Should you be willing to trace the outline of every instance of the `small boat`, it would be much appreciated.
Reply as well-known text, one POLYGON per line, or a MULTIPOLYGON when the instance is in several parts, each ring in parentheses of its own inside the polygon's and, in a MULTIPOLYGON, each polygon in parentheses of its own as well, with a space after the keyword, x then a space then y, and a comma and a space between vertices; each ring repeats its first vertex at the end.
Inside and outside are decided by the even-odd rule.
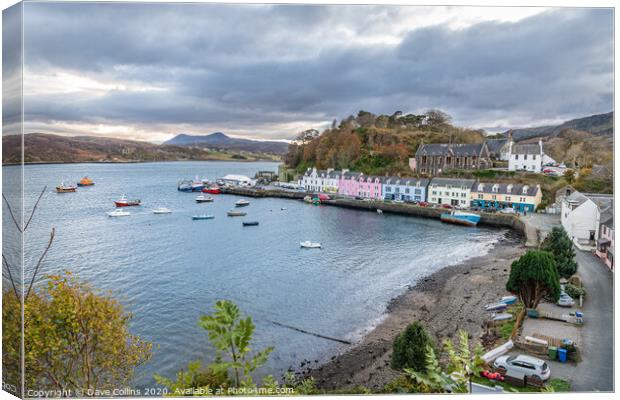
POLYGON ((209 186, 211 187, 206 187, 202 189, 203 194, 204 193, 213 194, 221 194, 221 190, 219 187, 215 186, 209 186))
POLYGON ((235 206, 238 207, 244 207, 249 205, 250 203, 250 202, 244 199, 241 199, 236 202, 235 201, 235 206))
POLYGON ((377 209, 376 212, 379 214, 383 214, 383 211, 381 209, 377 209))
POLYGON ((285 207, 281 207, 282 212, 283 211, 288 209, 285 207))
POLYGON ((245 222, 242 222, 242 225, 245 226, 258 226, 259 224, 259 222, 257 221, 249 221, 245 222))
POLYGON ((444 222, 462 225, 469 226, 476 226, 480 219, 480 215, 473 213, 466 212, 454 210, 448 213, 442 213, 440 217, 441 221, 444 222))
POLYGON ((204 220, 213 219, 216 217, 213 215, 202 214, 200 215, 195 215, 191 218, 194 220, 204 220))
POLYGON ((201 191, 204 187, 205 185, 201 179, 200 180, 198 176, 196 176, 194 180, 195 181, 192 181, 190 185, 191 189, 192 192, 201 191))
POLYGON ((500 300, 500 302, 509 305, 511 305, 517 302, 517 297, 513 295, 508 295, 510 296, 503 296, 500 300))
POLYGON ((173 212, 169 209, 165 207, 160 207, 153 209, 153 214, 168 214, 173 212))
POLYGON ((182 180, 178 182, 178 187, 176 188, 180 191, 185 192, 191 192, 192 190, 192 181, 188 180, 182 180))
POLYGON ((309 196, 305 196, 303 200, 304 202, 308 203, 312 203, 312 197, 308 195, 309 196))
POLYGON ((228 211, 227 214, 230 217, 243 216, 247 215, 247 213, 239 211, 235 211, 231 210, 232 211, 228 211))
POLYGON ((198 203, 208 202, 212 202, 215 200, 210 196, 205 196, 201 194, 202 195, 197 196, 195 200, 198 203))
POLYGON ((77 184, 77 186, 83 187, 88 186, 92 186, 94 185, 94 181, 88 177, 86 176, 87 177, 83 177, 77 184))
POLYGON ((119 200, 114 201, 115 206, 118 207, 136 206, 140 206, 142 202, 138 199, 134 199, 130 200, 124 195, 123 194, 119 200))
POLYGON ((66 185, 63 183, 60 184, 60 185, 56 187, 56 192, 59 193, 66 193, 75 192, 77 188, 76 186, 70 186, 66 185))
POLYGON ((502 321, 511 320, 513 317, 513 315, 509 313, 500 313, 492 315, 492 319, 494 321, 502 321))
POLYGON ((300 247, 305 248, 322 248, 322 245, 319 243, 308 241, 303 241, 305 242, 300 242, 300 247))
POLYGON ((493 303, 491 304, 484 305, 485 311, 502 311, 506 309, 507 308, 507 304, 503 303, 493 303))
POLYGON ((116 209, 112 211, 107 213, 109 217, 114 217, 129 216, 131 212, 120 209, 116 209))

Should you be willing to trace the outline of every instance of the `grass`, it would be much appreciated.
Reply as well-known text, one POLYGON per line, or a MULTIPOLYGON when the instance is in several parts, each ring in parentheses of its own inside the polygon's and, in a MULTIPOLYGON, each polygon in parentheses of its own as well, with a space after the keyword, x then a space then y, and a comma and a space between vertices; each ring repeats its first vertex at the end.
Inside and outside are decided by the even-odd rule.
POLYGON ((548 382, 547 386, 553 389, 554 392, 566 392, 570 391, 570 382, 561 378, 553 378, 548 382))
POLYGON ((482 377, 473 377, 472 381, 476 383, 488 386, 499 386, 508 392, 520 392, 524 393, 539 392, 566 392, 570 391, 570 382, 561 378, 554 378, 548 381, 545 387, 540 388, 532 386, 518 387, 512 386, 504 382, 494 382, 482 377))

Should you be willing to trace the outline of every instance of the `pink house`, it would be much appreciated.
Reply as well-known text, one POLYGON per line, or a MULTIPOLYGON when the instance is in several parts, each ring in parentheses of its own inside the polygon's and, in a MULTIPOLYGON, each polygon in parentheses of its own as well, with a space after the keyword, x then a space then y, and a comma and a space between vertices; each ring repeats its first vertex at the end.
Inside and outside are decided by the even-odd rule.
POLYGON ((362 173, 350 172, 345 172, 340 176, 338 188, 338 194, 343 196, 354 197, 359 196, 359 185, 360 185, 359 181, 360 177, 364 177, 362 173))
POLYGON ((614 269, 614 249, 615 245, 614 240, 614 226, 612 211, 608 210, 601 214, 601 219, 599 237, 597 244, 596 255, 601 258, 606 265, 613 271, 614 269))
POLYGON ((381 178, 373 176, 360 176, 358 180, 359 182, 359 196, 364 198, 377 199, 382 199, 382 185, 381 178))

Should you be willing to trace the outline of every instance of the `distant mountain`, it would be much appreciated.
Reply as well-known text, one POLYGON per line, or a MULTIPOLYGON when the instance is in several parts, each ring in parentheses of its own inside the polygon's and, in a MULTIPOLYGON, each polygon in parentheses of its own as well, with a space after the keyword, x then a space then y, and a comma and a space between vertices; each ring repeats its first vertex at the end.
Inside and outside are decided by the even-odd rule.
MULTIPOLYGON (((577 130, 591 133, 598 136, 613 136, 613 112, 608 113, 593 115, 586 117, 570 120, 559 125, 512 129, 514 141, 520 141, 540 137, 556 137, 563 131, 567 129, 577 130)), ((508 131, 502 134, 507 135, 508 131)))
POLYGON ((180 134, 165 142, 163 144, 180 146, 206 148, 240 151, 246 151, 254 153, 267 153, 281 155, 285 154, 288 150, 288 143, 272 141, 264 141, 244 139, 232 138, 221 132, 217 132, 207 135, 194 135, 180 134))
MULTIPOLYGON (((135 141, 103 137, 82 136, 74 137, 40 133, 29 133, 24 136, 24 161, 28 163, 40 163, 53 162, 64 163, 87 162, 133 162, 156 161, 207 160, 254 160, 267 158, 245 153, 241 154, 225 151, 214 151, 192 147, 168 145, 159 145, 147 142, 135 141)), ((20 162, 21 154, 21 135, 10 135, 2 137, 3 149, 3 163, 7 164, 20 162)))

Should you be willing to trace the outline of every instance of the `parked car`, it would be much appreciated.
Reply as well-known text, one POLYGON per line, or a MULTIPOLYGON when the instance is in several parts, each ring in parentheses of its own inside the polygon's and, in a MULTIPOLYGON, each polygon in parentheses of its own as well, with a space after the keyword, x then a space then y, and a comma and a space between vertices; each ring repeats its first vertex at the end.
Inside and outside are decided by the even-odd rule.
POLYGON ((549 367, 545 361, 531 356, 518 354, 520 355, 502 356, 495 360, 493 365, 495 369, 503 375, 513 377, 519 379, 537 379, 543 381, 549 380, 551 372, 549 367))
POLYGON ((404 201, 399 199, 395 199, 394 201, 393 199, 393 203, 404 203, 404 201))
POLYGON ((565 292, 561 292, 560 297, 556 304, 559 306, 566 307, 571 307, 575 305, 575 301, 567 294, 565 292))
POLYGON ((511 207, 507 207, 500 210, 500 213, 509 214, 514 214, 517 212, 511 207))
POLYGON ((355 200, 363 200, 364 198, 360 196, 355 196, 355 200))
POLYGON ((447 209, 451 209, 454 207, 448 204, 442 204, 441 207, 447 209))
POLYGON ((431 204, 430 203, 423 201, 418 204, 418 205, 422 207, 427 207, 431 204))

